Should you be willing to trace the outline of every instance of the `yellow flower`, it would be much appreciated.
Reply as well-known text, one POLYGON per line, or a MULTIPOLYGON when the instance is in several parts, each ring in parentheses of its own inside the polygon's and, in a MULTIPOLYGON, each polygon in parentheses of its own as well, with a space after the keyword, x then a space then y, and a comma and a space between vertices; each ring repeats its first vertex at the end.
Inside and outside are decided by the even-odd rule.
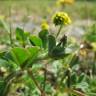
POLYGON ((73 4, 74 2, 74 0, 65 0, 63 1, 67 4, 73 4))
POLYGON ((58 0, 57 3, 57 5, 62 5, 69 4, 73 4, 74 2, 74 0, 58 0))
POLYGON ((42 30, 48 30, 49 28, 49 26, 47 22, 45 21, 43 21, 41 25, 42 30))
POLYGON ((67 13, 63 12, 57 12, 53 17, 53 23, 56 25, 67 25, 71 23, 71 20, 67 13))

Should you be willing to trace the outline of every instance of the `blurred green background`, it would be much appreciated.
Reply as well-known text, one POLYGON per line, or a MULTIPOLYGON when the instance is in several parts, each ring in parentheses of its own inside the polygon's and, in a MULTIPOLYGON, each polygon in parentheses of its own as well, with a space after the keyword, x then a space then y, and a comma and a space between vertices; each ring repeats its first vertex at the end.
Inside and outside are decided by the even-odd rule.
MULTIPOLYGON (((12 30, 13 30, 17 27, 22 27, 27 31, 33 32, 36 31, 38 32, 38 30, 43 19, 45 19, 49 22, 53 21, 51 19, 51 18, 53 14, 57 11, 60 11, 60 6, 57 6, 56 2, 58 1, 56 0, 0 0, 0 15, 1 17, 4 16, 4 20, 10 25, 10 21, 11 22, 12 30)), ((66 12, 70 15, 70 16, 72 20, 72 26, 77 26, 79 25, 84 27, 88 25, 93 24, 93 22, 96 22, 96 0, 74 0, 76 1, 72 4, 71 5, 67 4, 61 9, 66 12), (75 25, 73 24, 76 23, 75 25)), ((7 40, 4 39, 4 36, 7 36, 7 33, 2 31, 5 31, 1 29, 0 32, 0 43, 7 40)), ((77 31, 78 31, 78 27, 77 29, 72 28, 77 31)), ((83 29, 79 29, 80 33, 82 30, 83 29)), ((49 24, 51 24, 50 22, 49 24)))
MULTIPOLYGON (((11 15, 20 15, 24 16, 25 15, 29 15, 42 16, 42 17, 50 14, 48 13, 54 9, 54 7, 58 7, 56 5, 56 0, 0 0, 0 15, 2 15, 2 14, 6 16, 10 15, 9 14, 9 9, 10 9, 9 7, 11 6, 11 15)), ((66 5, 66 8, 64 8, 64 11, 67 11, 74 17, 72 18, 85 19, 88 17, 89 14, 89 18, 94 19, 96 20, 96 2, 93 1, 96 1, 96 0, 75 0, 75 3, 71 5, 66 5)))

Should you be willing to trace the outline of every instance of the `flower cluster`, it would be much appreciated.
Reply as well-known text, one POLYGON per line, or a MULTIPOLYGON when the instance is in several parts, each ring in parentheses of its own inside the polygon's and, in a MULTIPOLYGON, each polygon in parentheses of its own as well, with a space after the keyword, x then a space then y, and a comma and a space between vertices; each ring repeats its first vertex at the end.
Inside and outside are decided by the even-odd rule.
POLYGON ((67 13, 63 12, 57 12, 53 17, 53 23, 56 25, 67 25, 71 23, 71 20, 67 13))
POLYGON ((57 3, 59 5, 69 4, 73 4, 74 2, 74 0, 58 0, 57 3))
POLYGON ((42 30, 48 30, 49 28, 49 26, 47 22, 45 21, 43 21, 41 25, 42 30))

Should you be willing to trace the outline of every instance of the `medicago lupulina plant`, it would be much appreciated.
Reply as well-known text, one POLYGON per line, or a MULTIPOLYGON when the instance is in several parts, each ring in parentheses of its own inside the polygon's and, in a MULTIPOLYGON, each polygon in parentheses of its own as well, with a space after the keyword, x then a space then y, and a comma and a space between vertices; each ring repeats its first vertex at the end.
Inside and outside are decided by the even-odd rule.
POLYGON ((0 53, 0 96, 10 96, 9 94, 16 92, 21 94, 23 96, 85 96, 86 89, 88 84, 85 82, 86 76, 86 74, 79 74, 75 69, 75 65, 78 64, 78 54, 74 51, 69 48, 68 47, 70 44, 66 35, 65 34, 60 38, 57 37, 60 35, 61 29, 71 23, 71 20, 67 13, 63 12, 58 12, 52 17, 53 23, 57 28, 58 25, 59 29, 57 33, 56 31, 56 36, 53 35, 49 33, 49 26, 47 22, 43 22, 41 26, 41 30, 37 36, 24 31, 24 30, 20 28, 16 28, 16 32, 15 36, 16 38, 13 42, 12 40, 12 36, 10 31, 9 31, 11 46, 12 47, 5 51, 0 53), (68 49, 72 50, 68 52, 68 49))

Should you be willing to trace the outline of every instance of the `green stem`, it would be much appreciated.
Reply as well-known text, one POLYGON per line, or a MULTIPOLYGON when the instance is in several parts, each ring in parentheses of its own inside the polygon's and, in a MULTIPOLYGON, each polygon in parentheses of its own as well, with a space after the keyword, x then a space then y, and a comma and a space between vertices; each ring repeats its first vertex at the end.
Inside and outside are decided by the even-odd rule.
POLYGON ((57 34, 56 35, 56 39, 58 37, 60 33, 63 26, 64 25, 60 25, 60 27, 57 34))
MULTIPOLYGON (((11 23, 11 19, 10 22, 10 31, 9 35, 11 47, 13 45, 12 34, 11 23)), ((9 7, 9 17, 11 17, 11 4, 9 7)))
POLYGON ((47 96, 44 94, 46 94, 44 90, 40 87, 33 74, 32 70, 27 70, 28 74, 33 81, 34 83, 41 93, 41 96, 47 96))
POLYGON ((47 65, 52 62, 54 61, 51 59, 45 64, 44 77, 44 81, 43 85, 44 83, 43 88, 44 92, 45 91, 46 85, 47 73, 47 65))
MULTIPOLYGON (((13 45, 13 41, 12 41, 12 31, 11 31, 11 26, 10 26, 10 33, 9 33, 9 36, 10 36, 10 44, 13 45)), ((10 24, 11 25, 11 24, 10 24)))

